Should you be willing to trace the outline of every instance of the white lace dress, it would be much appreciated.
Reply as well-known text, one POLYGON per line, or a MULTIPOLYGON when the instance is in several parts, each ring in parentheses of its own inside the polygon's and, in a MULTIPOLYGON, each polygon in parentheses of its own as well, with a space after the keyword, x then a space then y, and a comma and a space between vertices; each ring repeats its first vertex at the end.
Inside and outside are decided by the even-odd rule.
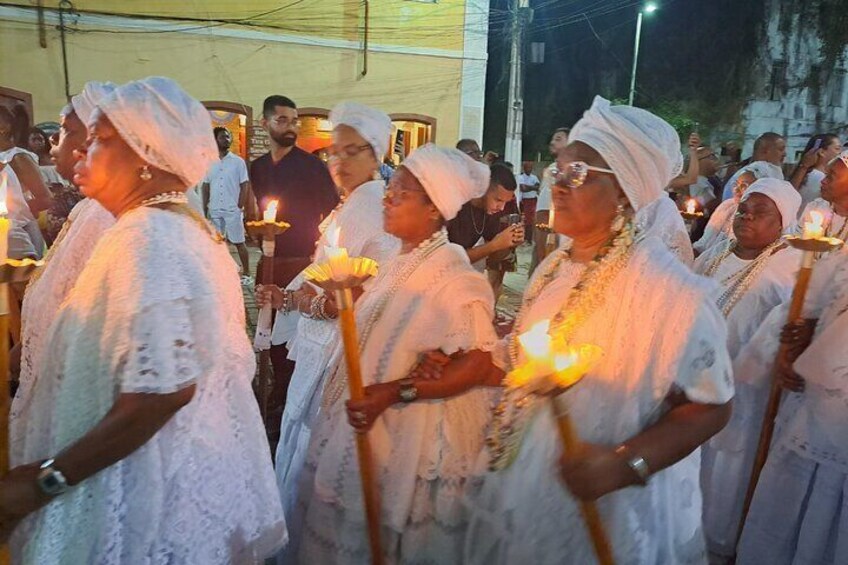
POLYGON ((41 373, 43 355, 52 353, 51 345, 45 339, 60 308, 87 262, 102 234, 116 222, 114 216, 94 200, 84 199, 76 205, 69 215, 67 223, 48 253, 45 266, 28 287, 22 304, 21 364, 18 390, 12 402, 10 417, 10 460, 13 467, 25 463, 21 453, 32 400, 31 393, 35 381, 41 373))
POLYGON ((713 211, 704 230, 702 237, 692 246, 697 253, 703 253, 708 249, 725 242, 732 236, 733 219, 738 208, 739 201, 735 197, 724 201, 713 211))
POLYGON ((54 455, 86 434, 107 414, 121 393, 168 394, 194 384, 195 397, 144 445, 124 459, 79 484, 30 517, 18 560, 26 564, 205 564, 256 563, 285 543, 286 533, 264 431, 250 386, 256 363, 246 334, 242 294, 236 269, 224 245, 216 244, 194 219, 175 212, 143 207, 126 213, 102 238, 59 312, 48 336, 52 354, 44 358, 42 373, 35 382, 23 449, 23 460, 36 462, 54 455))
POLYGON ((672 199, 663 194, 663 196, 640 209, 636 215, 637 228, 646 236, 655 236, 665 243, 668 248, 686 265, 691 266, 694 259, 694 254, 688 230, 676 205, 672 199))
MULTIPOLYGON (((289 387, 275 460, 278 485, 285 515, 291 515, 298 497, 298 485, 313 427, 319 412, 324 384, 330 363, 340 355, 341 347, 337 321, 312 320, 295 313, 287 315, 278 313, 272 340, 275 344, 288 342, 289 358, 297 362, 289 387)), ((376 260, 381 267, 397 254, 400 248, 400 241, 383 230, 382 203, 385 187, 383 181, 369 181, 353 191, 342 206, 330 214, 321 225, 321 236, 316 245, 315 262, 326 261, 324 246, 328 244, 325 233, 328 225, 333 222, 340 228, 339 244, 347 249, 351 257, 366 256, 376 260)), ((278 559, 282 562, 290 561, 293 547, 286 547, 278 559)), ((298 538, 301 524, 289 522, 290 532, 293 538, 298 538)), ((304 278, 300 274, 287 288, 298 289, 303 284, 304 278)))
MULTIPOLYGON (((710 299, 713 284, 691 273, 657 238, 649 237, 636 244, 625 268, 611 282, 602 305, 577 330, 572 342, 598 344, 605 352, 602 360, 576 387, 563 396, 579 436, 584 441, 613 447, 636 435, 660 418, 665 409, 664 400, 673 388, 681 389, 693 402, 725 404, 732 396, 733 390, 723 317, 710 299)), ((555 421, 546 402, 532 402, 512 429, 525 431, 514 461, 502 471, 487 472, 490 453, 484 452, 478 464, 478 475, 470 484, 468 497, 472 512, 464 563, 477 565, 548 564, 571 563, 584 565, 597 562, 577 504, 559 477, 560 441, 555 421)), ((701 527, 701 498, 698 480, 701 453, 697 450, 674 465, 653 475, 647 486, 622 489, 598 499, 597 505, 611 542, 616 563, 633 565, 707 562, 701 527)), ((525 331, 537 321, 550 318, 564 305, 586 266, 565 261, 537 299, 528 305, 517 332, 525 331)), ((509 365, 506 342, 501 342, 494 356, 506 370, 509 365)), ((538 277, 556 256, 552 254, 535 272, 538 277)))
MULTIPOLYGON (((767 563, 771 565, 840 565, 848 562, 848 435, 848 356, 844 338, 848 333, 848 249, 825 257, 816 264, 805 304, 804 318, 819 319, 812 343, 794 363, 794 370, 806 380, 804 393, 786 393, 778 415, 772 447, 759 481, 738 549, 737 563, 744 565, 767 563)), ((751 367, 751 371, 767 382, 778 345, 777 335, 786 318, 788 307, 784 305, 773 313, 763 326, 771 332, 754 338, 750 344, 761 352, 760 363, 751 367)))
MULTIPOLYGON (((735 381, 735 394, 731 419, 727 426, 703 446, 701 481, 704 497, 704 529, 709 550, 719 555, 730 557, 734 556, 739 522, 755 453, 769 388, 758 381, 755 385, 746 379, 735 381)), ((762 325, 770 312, 790 297, 801 260, 801 253, 793 248, 785 248, 770 256, 763 269, 734 306, 727 318, 728 350, 737 376, 751 374, 743 368, 750 362, 747 351, 740 353, 762 325)), ((748 266, 752 261, 743 260, 730 253, 711 277, 721 284, 718 294, 726 289, 725 281, 748 266)), ((694 268, 696 273, 703 274, 728 245, 726 241, 711 248, 696 260, 694 268)))
MULTIPOLYGON (((478 388, 446 400, 423 401, 390 407, 376 422, 370 433, 381 500, 382 544, 387 563, 460 563, 468 516, 462 498, 465 482, 482 447, 492 392, 478 388)), ((486 279, 471 268, 463 248, 446 242, 407 278, 411 266, 417 262, 417 251, 401 255, 386 265, 373 285, 357 302, 357 318, 360 334, 365 334, 374 313, 382 311, 362 352, 363 379, 366 385, 404 378, 423 352, 440 349, 449 354, 462 350, 489 350, 497 339, 492 325, 493 295, 486 279)), ((348 397, 341 359, 323 393, 328 406, 319 416, 304 469, 297 512, 290 521, 305 519, 299 554, 300 564, 353 564, 370 562, 354 434, 346 419, 344 401, 348 397)))

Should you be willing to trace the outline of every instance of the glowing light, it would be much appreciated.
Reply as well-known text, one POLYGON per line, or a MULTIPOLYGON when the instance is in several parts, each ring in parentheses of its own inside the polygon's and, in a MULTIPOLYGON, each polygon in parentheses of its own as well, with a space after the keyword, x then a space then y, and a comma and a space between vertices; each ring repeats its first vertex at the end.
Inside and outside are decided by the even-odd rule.
POLYGON ((686 203, 686 212, 689 214, 695 214, 696 212, 697 201, 694 199, 689 199, 686 203))
POLYGON ((278 206, 278 202, 279 201, 275 200, 270 201, 263 214, 263 221, 267 223, 275 223, 277 214, 278 206))
POLYGON ((533 325, 527 332, 518 336, 519 341, 528 358, 534 361, 542 361, 549 357, 551 353, 551 346, 552 340, 548 332, 550 325, 550 320, 543 320, 533 325))
POLYGON ((817 239, 823 237, 824 233, 824 216, 821 212, 815 211, 811 211, 809 215, 809 221, 804 223, 802 239, 817 239))
POLYGON ((643 10, 646 14, 650 14, 658 10, 658 5, 652 2, 649 2, 644 6, 643 10))

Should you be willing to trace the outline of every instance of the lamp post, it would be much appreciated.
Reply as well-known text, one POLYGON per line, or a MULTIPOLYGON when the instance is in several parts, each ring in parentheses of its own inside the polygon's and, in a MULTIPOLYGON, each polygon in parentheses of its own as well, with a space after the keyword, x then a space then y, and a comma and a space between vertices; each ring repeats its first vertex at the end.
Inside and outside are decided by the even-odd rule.
POLYGON ((656 11, 658 7, 655 3, 649 2, 638 12, 635 40, 630 89, 629 96, 629 105, 633 106, 634 102, 636 85, 636 78, 638 58, 640 46, 642 22, 644 14, 650 14, 656 11))

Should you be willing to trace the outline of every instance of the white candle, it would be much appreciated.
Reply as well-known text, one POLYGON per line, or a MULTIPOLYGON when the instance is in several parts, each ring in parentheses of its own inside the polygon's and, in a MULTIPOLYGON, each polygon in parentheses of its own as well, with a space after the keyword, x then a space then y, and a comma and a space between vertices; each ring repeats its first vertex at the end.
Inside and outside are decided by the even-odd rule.
POLYGON ((325 234, 325 239, 328 245, 324 245, 324 252, 328 260, 333 280, 340 281, 350 276, 352 267, 347 249, 339 245, 340 237, 340 228, 333 220, 327 227, 325 234))
POLYGON ((823 237, 824 233, 824 228, 823 224, 824 220, 824 216, 821 212, 815 211, 811 211, 809 215, 809 222, 805 222, 803 232, 802 239, 817 239, 823 237))
POLYGON ((686 213, 694 215, 696 212, 696 205, 697 203, 695 199, 690 198, 686 203, 686 213))
POLYGON ((275 223, 277 214, 278 204, 278 200, 271 200, 263 214, 263 222, 268 223, 275 223))
POLYGON ((551 207, 549 213, 549 219, 548 226, 553 232, 555 225, 555 208, 553 202, 551 202, 551 207))

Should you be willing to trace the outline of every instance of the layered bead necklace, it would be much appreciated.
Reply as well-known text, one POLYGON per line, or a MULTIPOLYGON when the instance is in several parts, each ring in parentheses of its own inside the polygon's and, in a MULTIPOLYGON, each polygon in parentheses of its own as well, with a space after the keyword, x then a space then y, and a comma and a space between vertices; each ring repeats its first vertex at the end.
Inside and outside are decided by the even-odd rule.
MULTIPOLYGON (((720 282, 724 290, 717 300, 717 304, 726 319, 734 307, 757 279, 772 255, 785 248, 786 244, 782 239, 778 239, 764 249, 758 256, 742 269, 730 275, 720 282)), ((724 260, 734 252, 738 245, 737 240, 729 240, 725 250, 710 263, 703 275, 712 279, 724 260)))
MULTIPOLYGON (((636 230, 632 220, 621 218, 612 236, 588 265, 571 291, 568 298, 553 318, 549 333, 564 337, 567 343, 573 338, 577 331, 607 300, 609 287, 626 266, 631 256, 636 230)), ((495 411, 492 425, 486 439, 486 444, 490 453, 489 470, 499 470, 507 467, 517 455, 527 422, 528 409, 538 397, 519 388, 506 388, 495 411)), ((559 250, 527 291, 521 308, 516 318, 515 329, 507 338, 512 368, 519 367, 520 361, 518 335, 530 306, 556 277, 563 262, 571 259, 570 245, 559 250)))

